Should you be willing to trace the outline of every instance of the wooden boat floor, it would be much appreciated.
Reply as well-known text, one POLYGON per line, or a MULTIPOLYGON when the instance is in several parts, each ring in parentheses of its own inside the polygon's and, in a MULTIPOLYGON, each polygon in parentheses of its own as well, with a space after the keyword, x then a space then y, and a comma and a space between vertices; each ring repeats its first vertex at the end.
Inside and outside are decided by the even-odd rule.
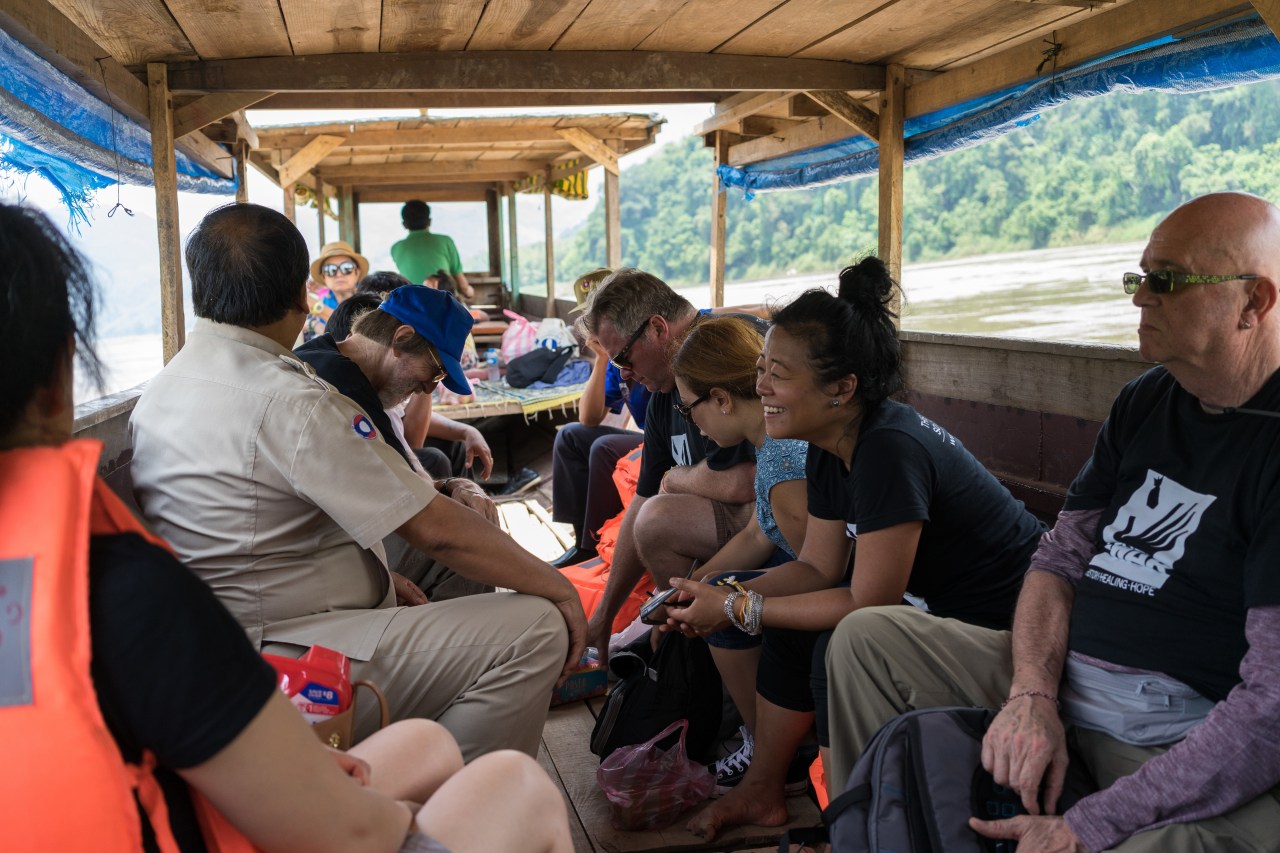
POLYGON ((552 707, 544 729, 538 760, 564 793, 576 853, 646 853, 656 851, 777 851, 777 838, 788 828, 820 825, 819 809, 808 795, 788 798, 787 806, 792 820, 784 827, 743 826, 726 831, 714 841, 708 842, 684 830, 685 821, 704 805, 694 806, 669 827, 662 830, 631 832, 614 829, 610 820, 608 803, 596 781, 597 758, 589 752, 588 744, 601 699, 552 707))

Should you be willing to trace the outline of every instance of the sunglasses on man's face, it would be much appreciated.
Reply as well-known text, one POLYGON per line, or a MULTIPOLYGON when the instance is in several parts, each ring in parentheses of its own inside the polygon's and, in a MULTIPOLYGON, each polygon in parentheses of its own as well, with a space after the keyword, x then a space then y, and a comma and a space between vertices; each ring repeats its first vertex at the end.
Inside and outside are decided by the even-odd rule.
POLYGON ((357 271, 358 265, 354 262, 349 261, 338 264, 326 264, 321 266, 321 271, 324 276, 329 277, 333 277, 339 275, 349 275, 357 271))
POLYGON ((1145 273, 1124 273, 1122 279, 1125 294, 1136 294, 1141 287, 1145 283, 1152 294, 1163 295, 1173 292, 1175 284, 1181 285, 1192 284, 1213 284, 1239 280, 1250 280, 1260 278, 1255 274, 1208 275, 1181 273, 1165 270, 1156 270, 1145 273))
POLYGON ((709 399, 710 391, 703 393, 690 403, 687 406, 679 402, 674 403, 674 407, 679 414, 683 416, 686 420, 692 422, 692 411, 696 406, 709 399))
POLYGON ((624 346, 617 354, 609 359, 612 364, 620 370, 632 368, 632 363, 628 355, 630 351, 643 334, 648 327, 651 317, 647 317, 644 321, 630 337, 624 346))
POLYGON ((443 381, 447 376, 447 372, 434 348, 429 348, 428 352, 437 372, 430 381, 437 385, 443 381))

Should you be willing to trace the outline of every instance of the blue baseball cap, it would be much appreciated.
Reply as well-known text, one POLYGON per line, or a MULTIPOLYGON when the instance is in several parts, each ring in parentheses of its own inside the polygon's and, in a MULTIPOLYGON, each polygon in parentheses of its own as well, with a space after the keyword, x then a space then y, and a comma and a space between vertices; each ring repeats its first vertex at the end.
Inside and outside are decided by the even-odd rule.
POLYGON ((404 285, 393 290, 378 308, 413 328, 416 333, 433 345, 447 374, 443 381, 446 388, 460 395, 469 395, 473 393, 459 360, 475 320, 468 311, 452 294, 421 285, 404 285))

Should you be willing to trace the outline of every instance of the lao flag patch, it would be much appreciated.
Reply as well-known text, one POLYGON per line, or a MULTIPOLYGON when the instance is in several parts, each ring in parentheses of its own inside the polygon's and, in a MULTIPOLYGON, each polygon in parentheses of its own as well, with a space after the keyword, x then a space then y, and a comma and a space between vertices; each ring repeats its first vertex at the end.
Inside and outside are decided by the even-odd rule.
POLYGON ((377 432, 374 426, 367 416, 359 414, 354 417, 352 424, 354 430, 358 436, 367 439, 373 439, 377 437, 377 432))

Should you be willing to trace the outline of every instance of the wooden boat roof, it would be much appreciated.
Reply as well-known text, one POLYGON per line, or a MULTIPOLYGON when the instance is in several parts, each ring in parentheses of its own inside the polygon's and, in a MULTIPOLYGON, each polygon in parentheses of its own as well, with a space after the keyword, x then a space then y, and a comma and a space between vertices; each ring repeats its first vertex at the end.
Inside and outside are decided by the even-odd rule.
POLYGON ((723 133, 724 162, 744 165, 864 133, 874 138, 885 80, 904 86, 907 119, 1043 76, 1054 62, 1065 67, 1254 11, 1280 18, 1275 0, 1270 0, 994 0, 449 0, 2 0, 0 25, 100 91, 102 78, 113 88, 146 78, 148 63, 164 63, 180 121, 175 131, 190 150, 203 138, 226 142, 228 133, 255 141, 242 121, 229 130, 218 123, 251 105, 266 108, 445 108, 715 102, 717 113, 698 130, 723 133))
POLYGON ((619 157, 651 144, 664 121, 655 115, 628 113, 603 113, 586 115, 514 116, 475 118, 411 118, 299 124, 256 128, 257 145, 250 155, 256 165, 285 185, 307 172, 328 186, 350 186, 363 202, 402 201, 412 197, 430 201, 484 200, 486 191, 503 182, 542 181, 548 173, 554 182, 598 163, 617 173, 619 157))

